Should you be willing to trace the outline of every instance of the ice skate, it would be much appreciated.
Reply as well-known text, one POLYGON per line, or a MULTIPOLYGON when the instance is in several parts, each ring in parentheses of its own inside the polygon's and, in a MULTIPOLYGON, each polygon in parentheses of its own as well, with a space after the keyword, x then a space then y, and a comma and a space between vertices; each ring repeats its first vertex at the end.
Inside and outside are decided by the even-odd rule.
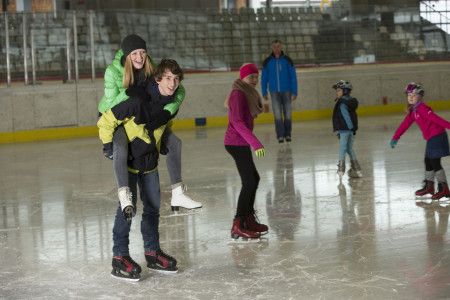
POLYGON ((260 223, 256 215, 256 212, 253 212, 253 213, 247 216, 245 221, 247 226, 248 230, 260 233, 260 235, 263 235, 268 233, 268 226, 264 224, 260 223))
POLYGON ((118 190, 118 196, 120 203, 122 212, 128 223, 129 224, 131 224, 132 217, 134 217, 136 212, 132 202, 132 194, 129 188, 130 187, 120 187, 118 190))
POLYGON ((446 182, 439 182, 438 185, 438 191, 434 194, 432 195, 431 199, 436 200, 438 200, 444 197, 450 198, 450 191, 446 182))
POLYGON ((349 171, 348 172, 349 177, 354 178, 361 178, 362 176, 361 168, 357 160, 351 160, 351 167, 349 171))
POLYGON ((337 172, 339 176, 340 179, 340 181, 345 173, 345 162, 344 160, 340 160, 338 163, 338 170, 337 172))
POLYGON ((176 259, 165 253, 160 249, 158 250, 146 251, 145 256, 147 263, 147 267, 152 270, 162 273, 173 274, 178 272, 177 263, 176 259))
POLYGON ((415 195, 418 197, 422 197, 428 194, 433 195, 435 191, 434 182, 429 180, 424 180, 423 185, 423 187, 415 192, 415 195))
POLYGON ((135 282, 139 281, 141 278, 140 274, 142 270, 140 266, 129 256, 114 256, 112 260, 112 268, 111 275, 116 278, 123 280, 135 282))
POLYGON ((244 220, 244 218, 238 217, 233 220, 233 224, 231 230, 231 234, 232 242, 259 242, 261 234, 258 232, 252 231, 248 229, 244 220))
POLYGON ((202 207, 202 204, 193 200, 188 196, 184 193, 187 189, 185 185, 183 184, 182 184, 177 187, 173 189, 172 190, 172 194, 171 205, 172 211, 179 211, 180 207, 188 209, 197 209, 202 207))

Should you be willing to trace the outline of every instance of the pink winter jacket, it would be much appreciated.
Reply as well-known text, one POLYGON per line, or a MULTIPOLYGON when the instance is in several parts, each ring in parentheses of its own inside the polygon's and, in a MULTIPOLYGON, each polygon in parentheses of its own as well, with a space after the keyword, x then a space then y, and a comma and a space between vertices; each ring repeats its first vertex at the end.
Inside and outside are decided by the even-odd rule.
POLYGON ((229 120, 227 129, 225 133, 224 142, 225 145, 242 146, 246 146, 250 145, 253 150, 263 148, 263 146, 253 133, 254 123, 254 119, 250 112, 245 94, 242 92, 237 90, 233 90, 230 95, 228 106, 228 118, 229 120))
POLYGON ((431 138, 444 132, 446 128, 450 130, 450 123, 433 112, 431 108, 421 101, 416 107, 409 112, 397 129, 394 134, 392 138, 394 140, 399 140, 400 138, 405 132, 415 121, 418 125, 423 135, 424 139, 428 141, 431 138))

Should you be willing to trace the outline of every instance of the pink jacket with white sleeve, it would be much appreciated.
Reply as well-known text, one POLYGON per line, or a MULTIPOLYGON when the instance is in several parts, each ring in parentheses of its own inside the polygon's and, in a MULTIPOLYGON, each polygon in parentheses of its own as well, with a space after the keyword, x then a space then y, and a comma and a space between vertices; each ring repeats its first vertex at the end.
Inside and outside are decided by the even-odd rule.
POLYGON ((414 107, 407 115, 397 129, 394 134, 392 138, 394 140, 399 140, 400 138, 413 123, 416 122, 422 132, 424 139, 428 141, 430 139, 435 136, 445 132, 445 129, 450 129, 450 123, 433 112, 431 108, 424 103, 419 101, 414 107))

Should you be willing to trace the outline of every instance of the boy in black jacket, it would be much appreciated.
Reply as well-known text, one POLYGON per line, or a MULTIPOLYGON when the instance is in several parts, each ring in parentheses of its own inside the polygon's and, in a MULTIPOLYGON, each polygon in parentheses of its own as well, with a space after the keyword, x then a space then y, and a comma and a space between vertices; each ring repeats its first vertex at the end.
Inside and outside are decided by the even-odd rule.
POLYGON ((335 99, 335 103, 332 120, 333 122, 333 129, 339 139, 339 154, 338 173, 341 180, 345 172, 345 156, 347 152, 351 160, 351 167, 348 173, 349 176, 353 178, 358 178, 362 177, 361 169, 356 157, 353 147, 356 132, 358 128, 358 119, 356 111, 358 104, 358 100, 350 96, 352 86, 350 82, 343 80, 341 80, 332 86, 335 89, 337 98, 335 99))

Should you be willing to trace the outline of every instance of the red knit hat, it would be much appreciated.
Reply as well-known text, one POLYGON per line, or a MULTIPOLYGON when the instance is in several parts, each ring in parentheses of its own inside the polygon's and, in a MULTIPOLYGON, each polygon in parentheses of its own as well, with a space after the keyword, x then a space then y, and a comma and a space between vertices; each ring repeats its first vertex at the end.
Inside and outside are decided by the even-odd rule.
POLYGON ((255 64, 251 63, 248 63, 241 66, 239 71, 240 73, 240 78, 241 80, 248 76, 249 75, 253 74, 257 74, 259 73, 258 68, 255 64))

